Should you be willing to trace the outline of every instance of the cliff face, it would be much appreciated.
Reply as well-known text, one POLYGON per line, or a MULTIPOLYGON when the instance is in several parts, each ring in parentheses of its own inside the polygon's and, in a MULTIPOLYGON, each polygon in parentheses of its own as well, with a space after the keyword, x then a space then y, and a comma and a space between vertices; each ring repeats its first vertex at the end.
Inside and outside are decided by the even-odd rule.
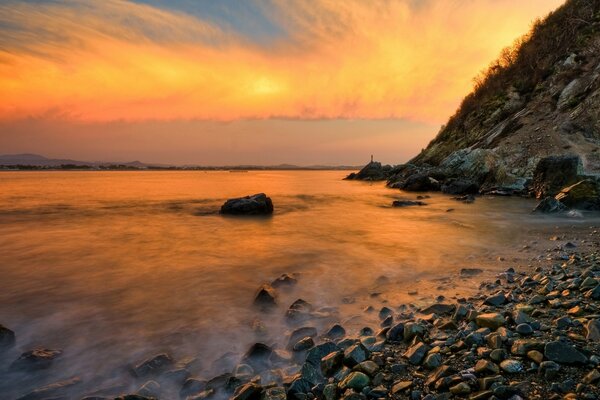
MULTIPOLYGON (((576 155, 580 157, 586 175, 600 174, 600 0, 570 0, 545 19, 535 24, 531 32, 512 48, 504 51, 501 56, 478 81, 474 91, 465 98, 460 108, 429 146, 408 163, 426 171, 435 171, 439 174, 472 179, 484 188, 500 187, 523 191, 527 189, 539 161, 545 157, 556 155, 576 155)), ((394 185, 407 177, 401 167, 391 179, 390 184, 394 185)))

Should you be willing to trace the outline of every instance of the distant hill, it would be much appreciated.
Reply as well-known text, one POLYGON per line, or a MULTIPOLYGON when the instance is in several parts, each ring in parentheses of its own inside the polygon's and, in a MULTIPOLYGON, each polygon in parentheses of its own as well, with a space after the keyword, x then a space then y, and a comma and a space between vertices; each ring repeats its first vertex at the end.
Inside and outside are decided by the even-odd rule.
POLYGON ((146 168, 148 165, 138 161, 121 163, 107 162, 95 162, 81 161, 69 159, 52 159, 36 154, 25 153, 23 154, 18 154, 0 155, 0 165, 49 167, 60 167, 66 165, 92 167, 106 165, 122 165, 137 168, 146 168))
POLYGON ((138 161, 124 162, 113 162, 97 161, 93 162, 68 159, 52 159, 36 154, 23 153, 25 154, 18 154, 0 155, 0 166, 9 167, 23 167, 20 169, 71 169, 79 167, 83 169, 188 169, 211 170, 355 170, 361 168, 357 166, 326 166, 322 165, 304 166, 300 166, 289 164, 272 165, 268 166, 254 165, 210 166, 188 165, 182 166, 178 166, 163 164, 149 164, 138 161))
POLYGON ((460 107, 431 143, 409 163, 419 168, 433 168, 447 175, 468 175, 474 170, 477 176, 469 176, 485 187, 501 186, 519 189, 531 178, 540 158, 556 155, 578 155, 586 172, 596 174, 600 173, 600 0, 568 0, 545 19, 536 22, 530 32, 504 51, 476 81, 474 91, 465 98, 460 107))

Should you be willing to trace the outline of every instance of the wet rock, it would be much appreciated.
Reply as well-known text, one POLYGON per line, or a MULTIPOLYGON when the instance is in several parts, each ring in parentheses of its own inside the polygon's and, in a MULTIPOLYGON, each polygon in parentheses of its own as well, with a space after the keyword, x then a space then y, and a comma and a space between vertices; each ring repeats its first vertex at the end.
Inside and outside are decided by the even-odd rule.
POLYGON ((335 324, 329 329, 325 335, 328 338, 334 340, 342 338, 346 335, 346 330, 341 325, 337 324, 335 324))
POLYGON ((290 349, 294 347, 299 341, 307 337, 314 338, 316 337, 318 333, 316 327, 302 327, 293 331, 290 335, 288 342, 287 348, 290 349))
POLYGON ((183 384, 180 390, 179 394, 181 398, 186 398, 191 395, 199 393, 205 390, 207 381, 192 378, 188 378, 183 384))
POLYGON ((431 314, 433 313, 439 315, 450 315, 454 312, 456 307, 454 304, 437 303, 429 306, 420 310, 421 314, 431 314))
POLYGON ((399 342, 403 340, 404 338, 404 323, 398 323, 390 328, 387 332, 386 335, 387 340, 391 342, 399 342))
POLYGON ((446 181, 441 187, 441 191, 444 193, 454 195, 477 194, 479 191, 479 185, 471 180, 453 178, 446 181))
POLYGON ((161 375, 161 381, 165 381, 170 383, 174 383, 180 385, 184 383, 190 376, 190 372, 184 368, 176 368, 178 369, 173 369, 167 371, 161 375))
POLYGON ((407 358, 410 363, 414 365, 420 365, 429 349, 429 348, 424 342, 419 342, 409 348, 403 355, 403 357, 407 358))
POLYGON ((267 388, 264 393, 264 400, 286 400, 286 392, 284 388, 282 387, 270 387, 272 388, 267 388))
POLYGON ((242 358, 242 362, 251 366, 255 371, 259 371, 263 369, 267 369, 270 364, 270 358, 273 352, 272 348, 262 343, 254 343, 242 358))
POLYGON ((594 300, 600 300, 600 285, 599 285, 595 287, 596 288, 590 290, 585 293, 585 297, 588 298, 590 298, 594 300))
POLYGON ((32 370, 47 369, 52 365, 53 361, 62 355, 62 351, 43 348, 38 348, 21 354, 21 356, 11 364, 10 369, 13 370, 32 370))
POLYGON ((563 189, 556 195, 556 199, 566 206, 570 208, 589 210, 596 210, 600 209, 600 192, 598 188, 598 183, 592 180, 584 180, 563 189))
POLYGON ((582 380, 583 383, 588 384, 594 384, 600 381, 600 373, 598 370, 594 369, 585 376, 582 380))
POLYGON ((586 335, 586 339, 593 341, 600 341, 600 320, 596 319, 593 319, 588 321, 585 328, 586 335))
POLYGON ((488 328, 493 330, 497 329, 505 324, 505 318, 501 314, 497 313, 487 313, 483 314, 479 314, 476 318, 476 322, 478 326, 488 328))
POLYGON ((315 344, 312 338, 310 337, 305 337, 297 342, 293 347, 293 351, 297 352, 301 352, 309 349, 313 347, 315 344))
POLYGON ((278 288, 290 287, 296 285, 297 283, 297 279, 287 274, 282 274, 282 275, 275 279, 271 284, 272 287, 277 289, 278 288))
POLYGON ((438 353, 434 353, 428 355, 423 362, 423 366, 428 369, 432 370, 442 365, 443 361, 443 360, 442 356, 438 353))
POLYGON ((523 372, 524 368, 523 364, 520 361, 512 359, 509 359, 505 360, 500 363, 500 367, 503 371, 507 373, 512 374, 523 372))
POLYGON ((477 268, 462 268, 460 271, 460 275, 464 277, 470 277, 474 276, 479 275, 484 272, 482 271, 484 270, 477 268))
POLYGON ((240 215, 267 215, 273 213, 273 205, 272 200, 263 193, 253 195, 239 198, 230 199, 225 202, 221 208, 220 212, 221 214, 240 215))
POLYGON ((532 335, 534 332, 533 328, 528 324, 526 323, 521 323, 515 328, 516 332, 520 334, 520 335, 527 336, 532 335))
POLYGON ((439 181, 425 173, 418 173, 408 177, 408 178, 394 186, 405 191, 415 192, 440 191, 440 185, 439 181))
POLYGON ((361 372, 352 372, 345 378, 340 382, 339 387, 343 390, 350 388, 355 390, 360 391, 365 387, 369 385, 370 381, 369 377, 365 374, 361 372))
POLYGON ((139 389, 138 388, 137 394, 142 396, 149 397, 154 397, 158 398, 159 397, 161 393, 161 389, 160 384, 155 381, 151 380, 142 385, 139 389))
POLYGON ((579 176, 583 173, 583 168, 581 160, 578 156, 552 156, 541 159, 538 163, 533 174, 532 189, 537 199, 549 196, 554 196, 558 194, 562 188, 575 183, 579 180, 579 176))
POLYGON ((568 207, 553 197, 548 196, 541 200, 534 209, 533 211, 542 213, 553 214, 562 213, 568 211, 568 207))
POLYGON ((573 346, 567 343, 560 341, 553 341, 555 342, 550 342, 545 345, 544 354, 548 360, 561 364, 575 365, 578 364, 586 364, 588 360, 586 356, 580 352, 573 346))
POLYGON ((321 370, 325 376, 331 376, 335 374, 342 366, 344 358, 344 353, 341 351, 336 351, 329 354, 321 359, 321 370))
POLYGON ((485 299, 485 304, 491 305, 497 307, 506 303, 507 301, 505 294, 501 292, 497 293, 497 294, 490 296, 485 299))
POLYGON ((326 400, 336 400, 337 398, 337 385, 333 384, 326 384, 323 390, 323 398, 326 400))
POLYGON ((368 375, 369 376, 374 376, 377 372, 379 370, 379 366, 373 361, 369 360, 362 362, 353 368, 356 370, 364 373, 368 375))
POLYGON ((240 386, 235 390, 232 400, 260 400, 263 390, 262 386, 254 383, 247 383, 247 384, 240 386))
POLYGON ((309 303, 302 299, 298 299, 293 303, 292 303, 286 312, 286 319, 295 322, 299 322, 304 321, 311 318, 313 309, 314 310, 313 306, 309 303))
POLYGON ((513 343, 511 347, 511 353, 515 355, 522 356, 526 355, 530 351, 535 350, 539 351, 543 351, 545 346, 543 342, 535 339, 516 339, 513 343))
POLYGON ((369 351, 364 347, 362 343, 358 343, 347 348, 344 353, 344 364, 350 367, 353 367, 358 364, 368 359, 369 355, 369 351))
POLYGON ((297 395, 304 395, 310 392, 312 387, 311 383, 306 380, 302 378, 297 378, 292 382, 287 391, 287 399, 296 399, 301 400, 303 397, 297 395))
POLYGON ((543 361, 540 365, 538 370, 538 374, 543 375, 546 379, 551 380, 555 378, 557 376, 560 369, 560 365, 553 361, 543 361))
POLYGON ((426 203, 421 201, 403 200, 397 200, 393 201, 392 206, 397 208, 415 206, 423 206, 427 205, 426 203))
POLYGON ((497 375, 499 372, 499 368, 496 364, 491 362, 487 360, 482 359, 477 361, 474 368, 476 374, 481 375, 497 375))
POLYGON ((413 386, 413 382, 411 381, 397 381, 399 382, 395 382, 392 388, 391 393, 397 396, 400 395, 400 394, 413 386))
POLYGON ((0 352, 9 348, 13 347, 16 341, 15 335, 13 331, 7 328, 0 324, 0 352))
POLYGON ((81 379, 76 377, 77 378, 73 378, 49 384, 34 390, 18 398, 17 400, 38 400, 54 398, 63 398, 65 392, 74 386, 81 383, 81 379))
POLYGON ((375 161, 371 161, 366 165, 357 173, 352 173, 348 175, 345 179, 350 180, 354 180, 377 181, 384 180, 388 179, 390 173, 392 169, 392 167, 388 165, 383 165, 379 162, 375 161))
POLYGON ((385 320, 387 317, 392 316, 393 312, 394 311, 387 307, 382 307, 380 311, 379 312, 378 316, 380 320, 385 320))
POLYGON ((271 286, 267 284, 263 284, 258 290, 254 298, 254 305, 263 308, 270 308, 276 306, 276 292, 271 286))
POLYGON ((306 362, 310 363, 315 366, 319 366, 323 358, 332 353, 340 350, 338 346, 331 342, 325 342, 314 347, 308 351, 306 358, 306 362))
POLYGON ((542 353, 536 350, 532 350, 527 352, 527 357, 536 363, 539 364, 542 362, 544 357, 542 353))
POLYGON ((421 336, 423 335, 425 331, 425 327, 422 325, 417 323, 409 322, 404 325, 404 340, 407 342, 417 336, 421 336))
POLYGON ((454 386, 450 387, 449 391, 454 395, 459 396, 465 395, 470 393, 471 389, 469 385, 465 382, 462 382, 454 386))

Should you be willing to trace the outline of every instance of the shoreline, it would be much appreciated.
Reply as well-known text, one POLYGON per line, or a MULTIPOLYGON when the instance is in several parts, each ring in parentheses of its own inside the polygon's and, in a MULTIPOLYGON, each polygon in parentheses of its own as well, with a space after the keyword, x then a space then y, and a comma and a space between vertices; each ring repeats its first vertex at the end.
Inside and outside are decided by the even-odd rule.
MULTIPOLYGON (((600 321, 600 298, 584 297, 591 290, 600 291, 599 228, 589 224, 557 227, 531 232, 531 244, 523 245, 521 260, 497 259, 499 274, 467 269, 462 278, 480 283, 475 295, 461 298, 454 288, 439 289, 439 302, 420 306, 423 302, 388 305, 370 312, 380 316, 380 325, 362 329, 361 336, 347 334, 343 326, 335 325, 327 333, 310 329, 311 305, 297 304, 286 312, 309 317, 289 326, 296 328, 289 337, 281 337, 276 347, 256 343, 230 372, 207 379, 193 377, 193 361, 173 360, 170 355, 158 355, 131 367, 129 374, 134 375, 137 389, 127 385, 93 393, 84 399, 93 400, 118 398, 117 393, 136 393, 135 397, 120 397, 131 399, 171 399, 166 393, 179 393, 181 399, 291 400, 336 399, 355 400, 392 398, 431 399, 465 398, 474 399, 600 398, 596 383, 600 381, 600 338, 585 339, 587 320, 600 321), (578 365, 570 365, 546 350, 546 344, 556 342, 563 337, 568 345, 559 349, 574 356, 578 365), (487 320, 478 319, 477 314, 497 314, 487 320), (511 269, 511 265, 525 263, 529 259, 528 264, 511 269), (579 289, 583 281, 587 281, 585 290, 579 289)), ((69 380, 51 383, 18 399, 82 398, 53 396, 81 383, 75 376, 69 380)), ((459 273, 450 280, 462 279, 459 273)))

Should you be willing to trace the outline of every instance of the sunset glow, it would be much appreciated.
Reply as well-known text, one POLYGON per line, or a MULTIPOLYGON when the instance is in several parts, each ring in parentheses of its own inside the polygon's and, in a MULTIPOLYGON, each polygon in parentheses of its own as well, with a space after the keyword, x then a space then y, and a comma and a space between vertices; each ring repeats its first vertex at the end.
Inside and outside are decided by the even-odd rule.
MULTIPOLYGON (((216 17, 205 9, 218 7, 205 1, 194 3, 153 1, 151 5, 125 1, 101 1, 3 2, 0 8, 0 119, 4 136, 16 121, 33 119, 37 121, 87 123, 199 120, 226 121, 265 119, 308 120, 335 119, 378 119, 409 120, 435 126, 444 122, 472 86, 472 78, 504 48, 528 29, 535 18, 542 16, 561 4, 563 0, 533 0, 515 7, 513 0, 452 1, 408 0, 373 2, 353 1, 272 1, 248 2, 245 7, 236 7, 236 2, 224 2, 219 5, 225 16, 216 17), (249 23, 243 30, 229 19, 232 15, 249 23)), ((418 143, 431 139, 436 129, 427 128, 432 132, 418 143)))

